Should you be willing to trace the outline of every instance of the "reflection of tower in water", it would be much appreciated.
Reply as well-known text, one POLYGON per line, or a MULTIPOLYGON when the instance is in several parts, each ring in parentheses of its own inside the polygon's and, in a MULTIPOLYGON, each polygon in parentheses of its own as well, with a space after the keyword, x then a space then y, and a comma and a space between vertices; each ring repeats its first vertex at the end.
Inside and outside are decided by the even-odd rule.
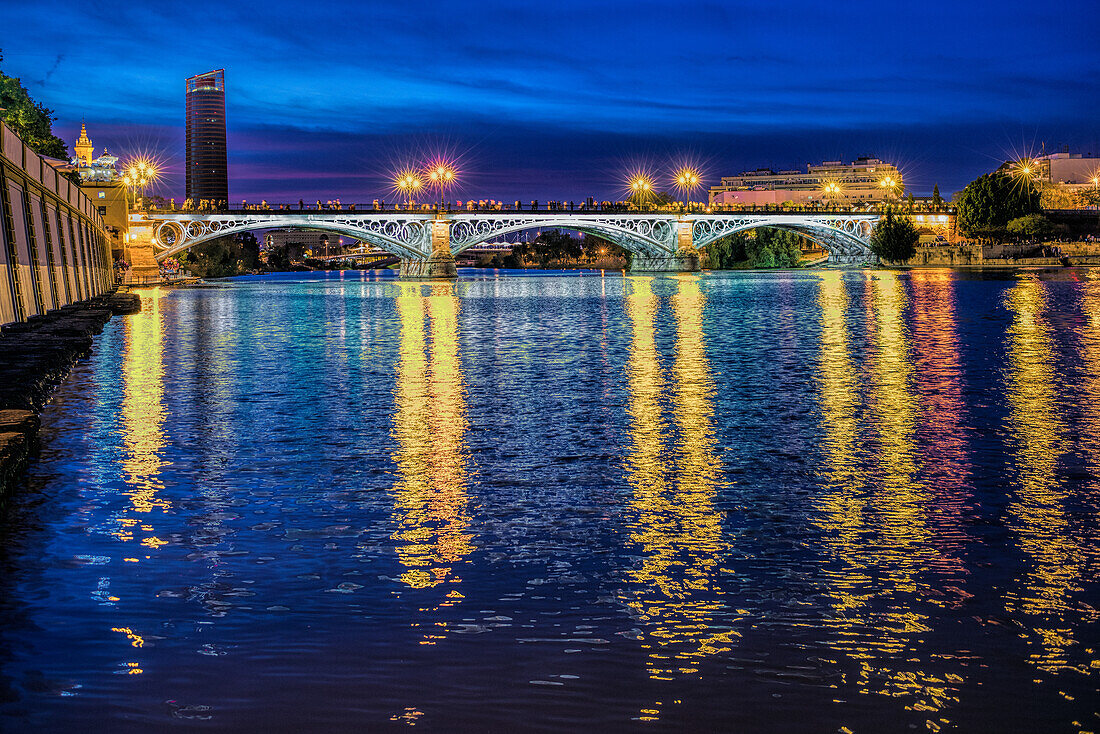
MULTIPOLYGON (((458 322, 459 303, 451 284, 432 286, 429 296, 423 295, 421 284, 405 283, 397 300, 401 332, 392 434, 398 445, 393 457, 400 477, 394 487, 396 530, 393 536, 399 561, 406 568, 400 579, 412 588, 429 588, 443 583, 458 584, 461 580, 453 570, 471 551, 466 486, 469 471, 467 452, 463 442, 466 428, 465 389, 458 349, 458 322)), ((457 589, 452 589, 450 598, 462 598, 457 589)))
POLYGON ((701 659, 730 649, 737 632, 714 626, 714 614, 724 608, 712 580, 725 547, 719 514, 714 507, 719 464, 714 454, 713 399, 714 388, 702 338, 702 315, 705 302, 697 276, 683 276, 670 303, 676 319, 676 350, 669 380, 664 379, 655 343, 655 324, 659 301, 652 291, 652 278, 631 278, 627 306, 632 333, 628 370, 630 397, 630 448, 626 463, 627 479, 633 491, 631 540, 642 548, 640 563, 627 574, 632 586, 625 592, 628 607, 643 629, 643 647, 649 651, 648 670, 652 678, 668 679, 677 674, 697 673, 701 659), (664 420, 662 402, 671 392, 672 424, 664 420))

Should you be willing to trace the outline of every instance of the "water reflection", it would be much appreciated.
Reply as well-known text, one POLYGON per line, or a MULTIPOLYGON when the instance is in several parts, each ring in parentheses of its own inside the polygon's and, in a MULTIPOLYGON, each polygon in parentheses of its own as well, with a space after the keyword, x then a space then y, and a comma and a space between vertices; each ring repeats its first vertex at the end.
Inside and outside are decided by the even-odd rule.
MULTIPOLYGON (((911 271, 913 332, 920 340, 920 349, 915 352, 913 383, 919 398, 920 422, 917 433, 918 452, 928 481, 930 524, 939 556, 935 561, 938 567, 962 575, 964 568, 962 553, 967 540, 962 525, 963 515, 968 509, 971 468, 967 452, 961 359, 957 329, 955 274, 950 270, 923 269, 911 271)), ((962 590, 954 587, 943 590, 942 603, 957 605, 970 596, 962 590)))
POLYGON ((864 314, 872 333, 866 399, 867 427, 861 431, 859 402, 850 353, 846 316, 849 304, 846 281, 838 274, 822 273, 819 288, 822 333, 819 383, 825 435, 827 493, 819 503, 819 525, 825 532, 823 542, 840 565, 828 571, 834 614, 826 621, 836 634, 830 645, 859 664, 854 684, 865 692, 905 697, 907 709, 928 714, 927 725, 935 729, 948 720, 938 713, 958 700, 959 673, 943 670, 943 661, 951 655, 927 648, 922 638, 931 631, 929 616, 922 611, 922 603, 936 591, 924 577, 934 566, 927 548, 933 545, 928 521, 931 499, 927 487, 919 479, 915 437, 919 423, 908 332, 903 319, 907 297, 899 275, 883 270, 864 281, 864 314), (864 445, 861 434, 875 437, 864 445), (872 455, 860 458, 862 450, 872 455))
POLYGON ((1029 643, 1035 647, 1028 659, 1042 671, 1057 672, 1071 667, 1066 651, 1075 643, 1074 626, 1067 617, 1074 611, 1073 594, 1079 590, 1085 556, 1078 548, 1064 510, 1065 494, 1057 474, 1059 459, 1066 450, 1065 427, 1059 407, 1055 385, 1056 376, 1051 328, 1044 314, 1046 306, 1045 284, 1027 276, 1006 293, 1005 304, 1013 317, 1007 332, 1007 368, 1005 388, 1010 410, 1007 426, 1015 451, 1015 498, 1008 508, 1010 518, 1007 524, 1018 534, 1018 545, 1030 569, 1006 595, 1007 610, 1021 618, 1029 643))
MULTIPOLYGON (((630 278, 626 304, 632 335, 627 371, 630 391, 630 448, 626 463, 627 479, 632 490, 632 542, 640 546, 642 557, 626 577, 633 582, 626 604, 642 627, 642 646, 648 651, 647 670, 653 679, 670 679, 676 675, 698 673, 701 659, 729 650, 737 633, 719 619, 724 608, 714 579, 726 545, 722 538, 721 515, 714 507, 719 464, 714 454, 713 397, 714 389, 702 337, 702 316, 705 303, 697 275, 678 278, 678 292, 669 299, 676 321, 675 355, 669 379, 663 378, 655 337, 659 299, 652 291, 652 278, 630 278), (665 421, 661 407, 671 391, 672 422, 665 421)), ((657 712, 650 709, 643 718, 653 718, 657 712)))
POLYGON ((392 434, 398 445, 393 457, 400 477, 394 487, 397 531, 393 535, 398 557, 405 570, 400 579, 411 588, 423 589, 446 583, 452 587, 449 598, 455 600, 462 598, 456 587, 461 581, 454 568, 472 551, 467 494, 469 463, 464 437, 467 426, 465 389, 458 348, 458 323, 459 303, 451 284, 433 285, 425 296, 421 284, 403 283, 397 302, 400 325, 400 341, 392 434))
POLYGON ((126 542, 141 536, 141 545, 154 549, 166 543, 155 535, 149 515, 153 510, 166 510, 170 504, 159 495, 164 488, 160 475, 165 462, 163 458, 165 439, 162 428, 165 420, 164 398, 163 319, 160 308, 161 290, 142 291, 142 311, 126 319, 122 374, 124 391, 121 409, 123 456, 123 469, 129 506, 118 515, 116 537, 126 542))

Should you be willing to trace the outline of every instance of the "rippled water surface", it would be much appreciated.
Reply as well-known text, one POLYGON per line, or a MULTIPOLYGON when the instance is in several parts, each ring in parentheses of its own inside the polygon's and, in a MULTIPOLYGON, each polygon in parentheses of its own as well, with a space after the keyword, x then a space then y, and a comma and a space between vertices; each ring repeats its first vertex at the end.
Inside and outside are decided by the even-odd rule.
POLYGON ((471 270, 456 284, 417 284, 366 274, 241 279, 206 289, 143 292, 143 313, 114 319, 43 415, 42 449, 0 518, 0 729, 7 731, 220 731, 535 730, 807 732, 968 731, 1074 732, 1100 730, 1097 550, 1100 493, 1100 273, 1072 270, 984 275, 917 270, 740 273, 624 278, 621 274, 495 275, 471 270))

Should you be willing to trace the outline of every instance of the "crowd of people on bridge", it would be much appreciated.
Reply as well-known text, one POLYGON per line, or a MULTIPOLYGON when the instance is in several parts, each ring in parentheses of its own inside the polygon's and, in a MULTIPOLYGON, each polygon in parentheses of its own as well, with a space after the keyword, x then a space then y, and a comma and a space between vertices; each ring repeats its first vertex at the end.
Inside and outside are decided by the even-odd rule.
MULTIPOLYGON (((532 211, 591 213, 631 213, 642 212, 665 213, 764 213, 768 212, 797 213, 846 213, 878 211, 881 207, 865 205, 855 207, 832 203, 817 202, 810 204, 709 204, 702 202, 654 202, 597 200, 591 197, 579 202, 559 200, 542 202, 538 200, 505 202, 493 199, 485 199, 448 202, 444 204, 446 211, 459 212, 478 212, 485 211, 508 212, 532 211)), ((375 199, 369 204, 343 204, 339 198, 323 201, 318 199, 311 204, 299 199, 296 205, 292 203, 271 204, 265 199, 255 204, 242 199, 239 207, 231 207, 227 201, 185 199, 178 207, 175 199, 165 200, 157 198, 145 201, 147 208, 152 210, 218 212, 243 211, 337 211, 366 212, 403 211, 429 213, 436 211, 440 205, 433 203, 406 202, 388 205, 384 199, 375 199)), ((934 211, 926 206, 902 207, 912 213, 934 211)), ((935 211, 950 212, 947 207, 935 211)))

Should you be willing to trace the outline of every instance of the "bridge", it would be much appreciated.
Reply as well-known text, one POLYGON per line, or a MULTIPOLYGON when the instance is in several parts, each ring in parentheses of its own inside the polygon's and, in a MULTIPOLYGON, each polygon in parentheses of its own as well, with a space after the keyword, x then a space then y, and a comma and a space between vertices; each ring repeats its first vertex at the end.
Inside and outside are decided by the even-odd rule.
POLYGON ((597 235, 633 253, 630 270, 637 272, 668 272, 698 270, 698 251, 726 236, 764 226, 793 231, 822 245, 832 262, 862 262, 875 260, 868 246, 880 213, 754 212, 715 213, 518 211, 431 212, 242 210, 233 212, 171 211, 149 211, 143 216, 149 225, 158 262, 215 238, 260 229, 299 229, 325 231, 357 239, 400 258, 402 276, 416 278, 455 277, 454 256, 486 241, 530 229, 565 229, 597 235))

